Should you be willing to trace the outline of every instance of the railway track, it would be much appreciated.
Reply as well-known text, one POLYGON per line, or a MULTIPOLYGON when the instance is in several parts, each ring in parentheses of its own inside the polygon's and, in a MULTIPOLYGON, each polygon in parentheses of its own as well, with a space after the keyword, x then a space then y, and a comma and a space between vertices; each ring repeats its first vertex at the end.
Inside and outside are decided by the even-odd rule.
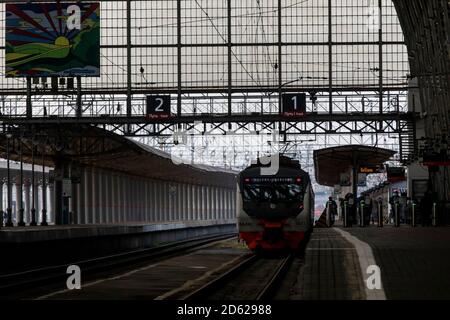
POLYGON ((56 285, 60 286, 64 284, 68 276, 66 272, 69 265, 78 265, 82 271, 83 278, 92 278, 106 275, 116 274, 135 267, 140 264, 149 263, 162 259, 189 252, 219 241, 230 239, 236 236, 235 234, 226 234, 198 238, 182 241, 161 246, 137 250, 80 261, 76 261, 59 265, 33 269, 16 273, 4 274, 0 274, 0 299, 7 299, 16 298, 18 293, 21 298, 28 292, 40 292, 39 289, 51 288, 56 285))
POLYGON ((260 301, 269 300, 274 298, 294 259, 294 255, 289 255, 282 258, 263 258, 255 255, 251 255, 233 268, 184 297, 184 300, 253 300, 260 301))

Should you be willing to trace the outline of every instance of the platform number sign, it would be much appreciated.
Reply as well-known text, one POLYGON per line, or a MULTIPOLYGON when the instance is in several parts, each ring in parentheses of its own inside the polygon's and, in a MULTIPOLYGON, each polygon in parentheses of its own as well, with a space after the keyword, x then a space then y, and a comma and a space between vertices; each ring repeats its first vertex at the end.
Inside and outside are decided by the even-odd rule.
POLYGON ((171 97, 168 95, 164 96, 147 96, 147 117, 153 119, 158 119, 169 118, 171 115, 171 97))
POLYGON ((304 116, 306 113, 306 94, 302 93, 295 93, 293 94, 283 94, 282 97, 282 112, 284 116, 293 117, 300 116, 304 116))

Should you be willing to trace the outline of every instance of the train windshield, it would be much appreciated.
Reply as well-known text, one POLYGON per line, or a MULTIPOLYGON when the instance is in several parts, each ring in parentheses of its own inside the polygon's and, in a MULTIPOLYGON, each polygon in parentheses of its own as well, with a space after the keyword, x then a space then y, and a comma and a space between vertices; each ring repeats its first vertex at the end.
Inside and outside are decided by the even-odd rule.
POLYGON ((272 184, 268 185, 260 184, 245 184, 244 187, 244 193, 243 191, 245 201, 263 201, 274 202, 297 201, 301 201, 303 196, 302 191, 302 186, 298 184, 272 184))

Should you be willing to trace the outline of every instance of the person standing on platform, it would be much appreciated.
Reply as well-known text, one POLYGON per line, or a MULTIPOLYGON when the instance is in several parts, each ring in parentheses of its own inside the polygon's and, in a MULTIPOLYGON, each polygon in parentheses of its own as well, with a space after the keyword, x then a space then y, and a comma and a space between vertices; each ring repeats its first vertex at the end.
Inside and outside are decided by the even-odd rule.
POLYGON ((421 222, 422 226, 430 226, 431 224, 431 220, 430 218, 432 213, 433 207, 433 199, 432 190, 428 189, 425 194, 420 203, 421 218, 421 222))
POLYGON ((329 200, 330 216, 330 220, 331 226, 334 225, 335 221, 335 217, 337 213, 337 205, 336 203, 330 195, 329 200))
POLYGON ((406 223, 406 219, 407 201, 407 194, 402 192, 400 197, 399 198, 399 212, 400 222, 402 223, 406 223))

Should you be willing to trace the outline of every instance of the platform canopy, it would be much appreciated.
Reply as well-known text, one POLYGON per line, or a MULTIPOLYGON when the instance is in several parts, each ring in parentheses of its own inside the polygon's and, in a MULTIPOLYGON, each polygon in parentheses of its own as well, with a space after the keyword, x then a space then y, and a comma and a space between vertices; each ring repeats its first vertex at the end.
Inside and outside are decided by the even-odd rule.
POLYGON ((316 180, 320 185, 333 186, 340 184, 340 174, 347 172, 356 165, 358 167, 363 165, 368 166, 379 166, 390 159, 396 152, 391 150, 361 145, 350 145, 346 146, 334 147, 314 151, 314 156, 315 174, 316 180))
MULTIPOLYGON (((22 159, 24 163, 32 164, 33 155, 32 150, 34 145, 34 162, 40 169, 42 164, 48 167, 55 167, 58 162, 74 162, 82 166, 104 169, 154 179, 184 183, 193 183, 216 186, 225 186, 234 187, 236 172, 221 168, 198 164, 182 163, 176 158, 167 153, 134 140, 97 127, 85 125, 81 126, 68 125, 60 127, 46 126, 41 126, 33 133, 24 134, 20 143, 18 138, 10 138, 10 159, 14 161, 20 161, 20 146, 22 150, 22 159)), ((7 159, 7 136, 2 134, 0 138, 0 157, 7 159)))

